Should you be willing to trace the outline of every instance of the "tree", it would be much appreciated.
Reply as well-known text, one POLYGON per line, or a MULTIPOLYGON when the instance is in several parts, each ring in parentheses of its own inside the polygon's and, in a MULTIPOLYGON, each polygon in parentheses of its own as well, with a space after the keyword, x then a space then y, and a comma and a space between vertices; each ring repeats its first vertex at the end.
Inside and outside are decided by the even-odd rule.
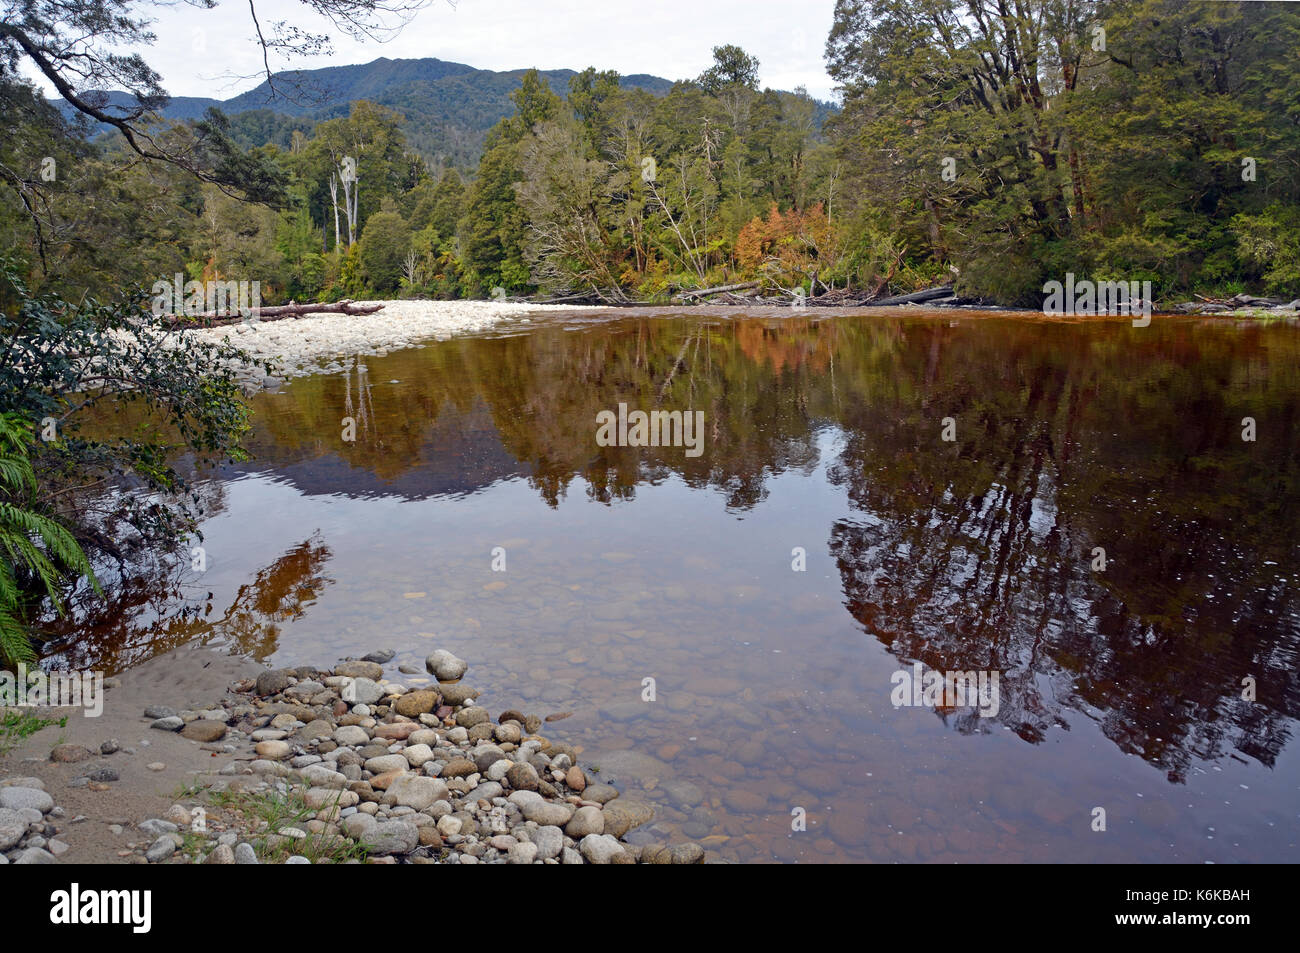
POLYGON ((738 86, 757 91, 759 60, 745 52, 741 47, 731 44, 713 47, 714 64, 702 73, 698 81, 705 91, 711 95, 716 95, 729 87, 738 86))
POLYGON ((527 217, 516 201, 515 185, 522 179, 519 144, 537 124, 556 119, 560 114, 562 103, 536 70, 529 70, 522 79, 521 86, 512 96, 516 112, 498 123, 489 134, 477 176, 467 195, 461 229, 463 258, 467 268, 477 277, 480 294, 493 286, 519 290, 529 286, 530 274, 523 248, 526 239, 527 217))
POLYGON ((383 294, 395 291, 400 285, 404 267, 411 244, 411 228, 390 202, 368 219, 360 243, 360 257, 369 285, 376 293, 383 294))

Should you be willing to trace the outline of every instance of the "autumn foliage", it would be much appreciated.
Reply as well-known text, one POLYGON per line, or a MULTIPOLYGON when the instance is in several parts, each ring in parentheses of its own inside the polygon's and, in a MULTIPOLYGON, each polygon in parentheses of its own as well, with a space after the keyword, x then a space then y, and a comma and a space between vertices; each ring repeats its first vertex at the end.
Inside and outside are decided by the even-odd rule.
POLYGON ((793 209, 783 212, 773 203, 766 217, 755 216, 738 234, 734 247, 734 256, 739 270, 746 273, 763 273, 780 282, 799 283, 819 273, 824 275, 834 269, 838 255, 838 241, 822 206, 819 202, 806 210, 793 209))

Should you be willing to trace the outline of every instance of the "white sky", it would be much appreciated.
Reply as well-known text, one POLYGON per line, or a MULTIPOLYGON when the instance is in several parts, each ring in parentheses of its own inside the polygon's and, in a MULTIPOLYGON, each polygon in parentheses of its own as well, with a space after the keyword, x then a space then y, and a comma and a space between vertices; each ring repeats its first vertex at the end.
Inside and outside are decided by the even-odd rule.
MULTIPOLYGON (((273 69, 365 63, 384 56, 390 59, 432 57, 493 70, 526 68, 615 69, 624 74, 647 73, 670 79, 693 78, 710 65, 712 46, 734 42, 759 59, 761 85, 788 90, 802 84, 815 97, 830 100, 833 83, 824 68, 823 51, 835 0, 456 0, 454 8, 444 0, 432 0, 394 39, 361 43, 336 33, 332 56, 271 63, 273 69)), ((256 45, 247 0, 222 0, 214 10, 197 9, 183 4, 160 9, 152 29, 158 41, 143 55, 162 75, 169 94, 227 99, 260 83, 261 53, 256 45)), ((331 33, 328 23, 295 0, 258 0, 257 12, 265 33, 275 21, 288 21, 311 33, 331 33)))

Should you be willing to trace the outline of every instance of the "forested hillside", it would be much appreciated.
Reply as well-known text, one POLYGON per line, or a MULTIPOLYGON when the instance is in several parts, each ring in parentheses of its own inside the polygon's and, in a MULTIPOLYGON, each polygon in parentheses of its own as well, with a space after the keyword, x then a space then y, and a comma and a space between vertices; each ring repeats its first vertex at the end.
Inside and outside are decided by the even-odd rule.
MULTIPOLYGON (((142 163, 121 130, 90 143, 12 74, 2 84, 8 130, 0 151, 11 192, 0 216, 5 246, 20 251, 36 285, 101 294, 175 274, 260 281, 265 301, 381 296, 584 295, 610 301, 666 299, 679 290, 745 282, 786 293, 889 292, 954 281, 960 294, 1037 307, 1043 282, 1071 272, 1101 279, 1151 280, 1158 296, 1195 292, 1300 295, 1300 9, 1288 4, 1112 0, 1084 3, 955 4, 930 0, 840 0, 826 47, 828 69, 843 88, 842 109, 834 113, 804 94, 764 88, 761 63, 736 46, 718 46, 713 66, 693 80, 674 83, 608 72, 492 73, 431 60, 389 61, 322 71, 328 107, 206 115, 153 126, 154 145, 175 161, 142 163)), ((257 101, 251 92, 224 106, 240 109, 257 101)))

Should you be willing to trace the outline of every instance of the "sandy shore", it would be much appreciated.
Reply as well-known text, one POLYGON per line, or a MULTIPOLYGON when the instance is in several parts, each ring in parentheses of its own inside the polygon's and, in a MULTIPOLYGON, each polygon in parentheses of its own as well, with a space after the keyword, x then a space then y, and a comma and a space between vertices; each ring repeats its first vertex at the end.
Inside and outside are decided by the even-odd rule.
POLYGON ((458 334, 481 332, 504 322, 528 320, 528 315, 543 311, 582 310, 573 306, 522 304, 488 301, 381 301, 356 304, 383 304, 383 310, 369 315, 322 314, 293 319, 184 331, 186 338, 215 342, 230 341, 259 359, 276 361, 282 379, 344 370, 341 361, 356 355, 378 355, 433 340, 443 340, 458 334))

